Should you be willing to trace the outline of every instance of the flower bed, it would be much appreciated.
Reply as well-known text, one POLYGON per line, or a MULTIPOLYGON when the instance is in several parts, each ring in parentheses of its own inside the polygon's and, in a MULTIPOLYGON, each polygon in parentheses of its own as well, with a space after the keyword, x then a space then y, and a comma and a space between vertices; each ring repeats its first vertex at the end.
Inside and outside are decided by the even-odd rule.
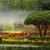
MULTIPOLYGON (((4 43, 4 42, 8 43, 11 42, 15 43, 13 42, 18 43, 16 42, 23 43, 50 43, 50 37, 49 36, 45 37, 40 37, 39 32, 35 31, 37 32, 34 31, 32 32, 26 31, 22 31, 19 33, 20 32, 16 33, 18 32, 16 31, 12 33, 11 31, 11 34, 8 30, 7 33, 5 30, 3 33, 3 30, 0 34, 0 41, 4 43)), ((47 35, 49 35, 50 33, 50 31, 48 31, 47 35)), ((43 36, 43 31, 42 34, 43 36)))
MULTIPOLYGON (((40 35, 39 36, 39 31, 35 31, 31 32, 27 31, 1 31, 0 33, 0 37, 9 37, 7 36, 16 37, 22 37, 30 35, 31 36, 35 36, 39 37, 40 35)), ((49 36, 50 35, 50 31, 47 31, 47 36, 49 36)), ((41 34, 42 34, 43 36, 44 32, 43 30, 41 34)))
POLYGON ((28 42, 35 43, 50 43, 50 40, 40 40, 34 39, 36 40, 31 40, 24 38, 26 39, 9 39, 11 38, 8 39, 2 38, 2 42, 20 42, 18 43, 23 42, 21 43, 25 42, 30 43, 28 42))

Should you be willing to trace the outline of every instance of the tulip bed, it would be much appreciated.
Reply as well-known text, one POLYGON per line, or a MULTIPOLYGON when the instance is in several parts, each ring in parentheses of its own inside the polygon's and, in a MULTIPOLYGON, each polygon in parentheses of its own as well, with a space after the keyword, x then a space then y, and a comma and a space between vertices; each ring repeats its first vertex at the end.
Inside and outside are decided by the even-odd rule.
POLYGON ((36 39, 32 40, 30 38, 30 40, 25 38, 23 39, 13 39, 9 38, 9 39, 2 38, 2 41, 5 42, 26 42, 37 43, 50 43, 50 40, 46 40, 45 38, 45 40, 43 39, 39 40, 35 38, 36 39))
POLYGON ((33 44, 38 44, 36 43, 41 44, 50 44, 50 31, 47 31, 47 36, 45 37, 43 36, 44 32, 42 30, 42 37, 40 37, 39 32, 40 31, 32 31, 34 32, 26 31, 0 31, 0 43, 4 43, 8 44, 6 43, 17 44, 21 44, 19 43, 26 44, 30 43, 33 44))
MULTIPOLYGON (((0 31, 0 37, 10 37, 8 36, 13 37, 18 37, 16 38, 21 37, 25 37, 30 36, 33 37, 31 36, 36 37, 40 37, 39 32, 40 31, 32 31, 34 32, 26 31, 0 31)), ((50 31, 47 31, 47 35, 45 36, 49 37, 50 35, 50 31)), ((44 35, 44 31, 42 31, 41 35, 42 33, 42 37, 44 35)))

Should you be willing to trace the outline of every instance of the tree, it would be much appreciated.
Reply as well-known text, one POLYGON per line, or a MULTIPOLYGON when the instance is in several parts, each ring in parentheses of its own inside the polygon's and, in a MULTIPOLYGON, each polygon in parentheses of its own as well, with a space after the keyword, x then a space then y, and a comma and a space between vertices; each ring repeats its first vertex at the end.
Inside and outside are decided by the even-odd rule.
POLYGON ((48 2, 47 5, 46 9, 49 10, 50 10, 50 2, 48 2))
POLYGON ((24 22, 24 23, 29 25, 30 24, 36 25, 39 29, 40 37, 42 36, 41 33, 42 30, 40 28, 41 26, 43 30, 44 28, 44 36, 46 36, 46 32, 48 28, 48 27, 50 24, 50 11, 42 11, 44 12, 40 12, 27 17, 24 22))
POLYGON ((31 10, 35 10, 37 7, 37 1, 35 0, 0 0, 1 4, 2 2, 3 8, 6 7, 10 8, 11 9, 18 9, 31 10))
POLYGON ((2 3, 3 7, 4 8, 17 9, 21 9, 24 10, 22 9, 27 10, 36 10, 41 11, 46 10, 50 10, 50 0, 0 0, 0 3, 2 3))

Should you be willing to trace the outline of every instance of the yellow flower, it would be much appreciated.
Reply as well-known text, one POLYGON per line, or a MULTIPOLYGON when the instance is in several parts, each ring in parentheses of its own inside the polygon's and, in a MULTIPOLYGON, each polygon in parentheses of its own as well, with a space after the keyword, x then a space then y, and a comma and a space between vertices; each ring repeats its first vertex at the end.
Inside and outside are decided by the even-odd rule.
POLYGON ((28 41, 31 42, 31 40, 28 41))
POLYGON ((5 39, 2 39, 2 41, 5 41, 5 39))
POLYGON ((7 41, 9 40, 4 40, 7 41))
POLYGON ((29 42, 29 40, 28 39, 24 39, 24 42, 29 42))
POLYGON ((48 41, 49 42, 50 44, 50 41, 48 41))
POLYGON ((11 39, 12 42, 16 42, 16 40, 15 39, 11 39))
POLYGON ((19 40, 16 40, 16 42, 19 42, 19 40))
POLYGON ((20 42, 23 42, 23 40, 20 40, 20 42))
POLYGON ((41 43, 42 41, 41 40, 37 40, 36 42, 41 43))
POLYGON ((46 40, 41 41, 44 43, 48 43, 48 41, 46 40))
POLYGON ((35 40, 32 40, 33 43, 35 43, 35 40))

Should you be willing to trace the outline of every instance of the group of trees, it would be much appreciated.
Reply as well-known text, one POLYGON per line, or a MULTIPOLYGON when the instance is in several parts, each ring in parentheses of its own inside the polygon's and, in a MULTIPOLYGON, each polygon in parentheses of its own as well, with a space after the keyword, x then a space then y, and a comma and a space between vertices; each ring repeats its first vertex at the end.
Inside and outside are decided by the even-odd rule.
POLYGON ((50 0, 0 0, 0 1, 3 5, 4 8, 5 6, 12 9, 20 9, 33 10, 41 10, 39 11, 43 10, 47 10, 45 9, 49 10, 50 8, 50 0))
POLYGON ((24 22, 24 23, 30 25, 28 24, 32 24, 38 27, 39 29, 40 37, 42 36, 41 33, 43 29, 44 31, 44 36, 45 38, 46 34, 47 31, 49 25, 50 27, 50 11, 42 11, 44 12, 40 12, 27 17, 24 22), (41 30, 40 28, 41 26, 42 28, 41 30))

